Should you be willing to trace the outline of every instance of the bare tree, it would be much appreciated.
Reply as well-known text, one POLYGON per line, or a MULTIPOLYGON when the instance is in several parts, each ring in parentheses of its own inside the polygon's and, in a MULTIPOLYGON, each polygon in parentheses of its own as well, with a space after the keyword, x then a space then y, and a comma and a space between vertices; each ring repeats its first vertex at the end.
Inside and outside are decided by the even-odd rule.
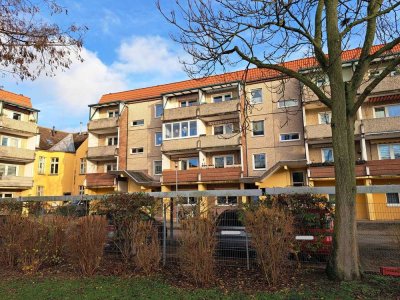
POLYGON ((384 0, 276 0, 272 1, 260 0, 177 0, 176 5, 171 12, 166 12, 158 1, 158 8, 167 20, 179 29, 179 34, 172 37, 180 43, 194 60, 185 62, 186 69, 190 75, 207 76, 222 68, 244 62, 249 66, 276 71, 284 76, 296 79, 315 94, 322 103, 332 111, 332 130, 336 185, 336 212, 333 256, 328 265, 328 274, 339 280, 352 280, 360 278, 359 257, 356 234, 355 209, 356 187, 354 134, 356 113, 371 92, 400 63, 399 48, 400 39, 399 28, 400 24, 399 11, 400 1, 384 0), (300 53, 305 57, 313 57, 314 74, 328 77, 330 93, 316 84, 313 78, 298 69, 291 68, 284 62, 297 57, 300 53), (345 81, 343 74, 343 50, 360 47, 359 55, 353 69, 351 78, 345 81), (365 82, 366 74, 376 63, 390 57, 385 63, 382 72, 372 80, 365 82), (374 47, 374 43, 382 46, 374 47))
POLYGON ((55 15, 68 13, 66 9, 59 5, 53 0, 41 0, 37 1, 23 0, 0 0, 0 73, 4 76, 8 75, 20 77, 21 80, 26 79, 34 79, 43 72, 50 76, 53 75, 56 69, 66 69, 72 64, 71 55, 75 55, 77 59, 83 61, 79 54, 82 45, 82 35, 88 28, 75 25, 71 25, 65 29, 54 23, 50 23, 46 20, 55 15))

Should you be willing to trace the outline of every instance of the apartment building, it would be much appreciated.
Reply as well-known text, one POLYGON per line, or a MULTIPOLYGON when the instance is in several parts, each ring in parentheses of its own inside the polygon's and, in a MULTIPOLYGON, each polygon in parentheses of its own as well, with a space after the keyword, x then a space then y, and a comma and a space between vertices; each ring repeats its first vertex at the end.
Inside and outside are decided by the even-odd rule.
POLYGON ((39 110, 32 108, 31 100, 28 97, 3 90, 0 90, 0 137, 1 141, 0 150, 0 198, 9 197, 17 197, 33 187, 33 183, 34 165, 38 115, 39 110))
POLYGON ((49 128, 39 126, 36 146, 35 157, 33 168, 33 184, 31 188, 23 192, 22 196, 52 196, 75 195, 80 195, 84 194, 84 187, 83 183, 86 170, 87 133, 70 133, 49 128))
MULTIPOLYGON (((333 155, 331 143, 330 113, 315 96, 296 80, 285 78, 275 71, 253 69, 248 72, 244 83, 244 72, 235 72, 180 82, 104 95, 98 103, 90 106, 89 141, 87 187, 95 193, 115 191, 156 191, 238 189, 311 185, 316 186, 334 186, 333 155)), ((394 72, 382 82, 359 111, 356 126, 357 172, 358 184, 362 185, 399 183, 400 169, 398 159, 400 125, 399 120, 400 84, 398 72, 394 72)), ((357 218, 364 219, 400 218, 399 195, 368 195, 357 195, 357 218), (380 202, 382 208, 380 213, 374 210, 380 202)), ((315 60, 309 58, 286 62, 287 67, 312 75, 309 69, 315 65, 315 60)), ((238 199, 234 197, 207 198, 207 203, 218 208, 229 207, 247 199, 238 199)), ((360 49, 343 52, 345 76, 350 76, 360 49)), ((377 76, 380 68, 373 68, 368 76, 377 76)), ((318 78, 315 83, 326 86, 325 79, 318 78)), ((187 198, 187 204, 194 203, 197 199, 187 198)))

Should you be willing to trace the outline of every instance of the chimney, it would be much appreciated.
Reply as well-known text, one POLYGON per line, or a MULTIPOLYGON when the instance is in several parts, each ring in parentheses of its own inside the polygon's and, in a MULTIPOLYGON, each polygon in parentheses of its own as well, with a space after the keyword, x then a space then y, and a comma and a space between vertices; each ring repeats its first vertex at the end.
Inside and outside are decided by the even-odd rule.
POLYGON ((80 122, 80 130, 79 135, 83 134, 82 133, 82 130, 83 122, 80 122))
POLYGON ((51 132, 53 137, 55 134, 55 126, 54 125, 51 132))

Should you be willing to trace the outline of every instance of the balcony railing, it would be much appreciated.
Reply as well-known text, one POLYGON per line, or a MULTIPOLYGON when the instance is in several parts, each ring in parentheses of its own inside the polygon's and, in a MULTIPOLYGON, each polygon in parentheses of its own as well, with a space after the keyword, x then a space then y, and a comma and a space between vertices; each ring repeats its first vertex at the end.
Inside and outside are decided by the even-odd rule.
POLYGON ((194 106, 182 107, 167 109, 165 109, 163 113, 163 120, 164 122, 176 120, 192 119, 197 117, 197 113, 199 109, 198 105, 194 106))
POLYGON ((367 134, 383 133, 398 132, 400 131, 400 117, 386 117, 388 118, 384 118, 366 119, 361 122, 364 126, 364 132, 367 134))
POLYGON ((235 181, 239 181, 241 177, 242 171, 240 166, 234 165, 236 166, 221 168, 217 168, 211 167, 195 169, 185 170, 177 170, 179 171, 171 170, 164 170, 162 173, 162 183, 178 183, 197 182, 218 182, 235 181), (223 174, 223 176, 220 175, 223 174))
MULTIPOLYGON (((305 131, 306 137, 308 140, 312 140, 331 138, 332 136, 331 124, 318 124, 316 125, 309 125, 305 126, 305 131)), ((361 134, 360 133, 360 126, 361 122, 357 119, 355 122, 355 135, 361 134)))
POLYGON ((88 159, 91 160, 99 160, 97 161, 104 160, 108 160, 113 158, 118 155, 118 150, 117 146, 99 146, 97 147, 89 147, 88 150, 88 159))
POLYGON ((18 188, 25 188, 27 189, 32 187, 33 185, 33 178, 31 177, 17 176, 0 176, 0 187, 5 188, 13 188, 11 189, 18 188))
POLYGON ((28 122, 16 120, 9 118, 5 116, 0 116, 0 131, 3 131, 11 133, 16 135, 23 136, 32 136, 36 134, 37 132, 37 124, 33 122, 28 122))
POLYGON ((0 146, 0 159, 3 160, 17 162, 30 162, 34 161, 35 154, 34 150, 19 148, 14 147, 0 146))
MULTIPOLYGON (((383 92, 400 89, 400 76, 387 76, 374 88, 372 92, 374 93, 383 92)), ((370 79, 364 83, 360 86, 359 91, 360 93, 370 84, 373 79, 370 79)))
POLYGON ((115 184, 115 175, 110 174, 106 173, 90 173, 86 174, 86 187, 90 188, 109 187, 113 187, 115 184))
POLYGON ((118 120, 117 116, 112 118, 106 118, 91 120, 88 124, 88 130, 95 133, 106 133, 110 132, 117 131, 118 124, 118 120))

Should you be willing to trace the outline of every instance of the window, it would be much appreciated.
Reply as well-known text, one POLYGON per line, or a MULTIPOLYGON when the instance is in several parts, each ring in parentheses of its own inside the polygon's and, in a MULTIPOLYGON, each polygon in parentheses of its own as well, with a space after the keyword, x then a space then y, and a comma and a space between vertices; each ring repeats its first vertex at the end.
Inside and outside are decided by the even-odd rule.
POLYGON ((37 188, 36 195, 39 196, 44 196, 44 186, 37 186, 37 188))
POLYGON ((13 118, 15 120, 21 120, 22 115, 20 114, 22 113, 18 113, 14 112, 13 115, 12 119, 13 118))
POLYGON ((165 134, 164 139, 169 140, 167 139, 183 138, 197 136, 197 121, 184 121, 180 122, 170 123, 164 124, 164 130, 165 134))
POLYGON ((218 103, 226 101, 228 101, 232 100, 232 95, 230 94, 226 94, 222 95, 219 95, 213 96, 213 103, 218 103))
POLYGON ((162 144, 162 132, 156 132, 155 135, 155 146, 161 146, 162 144))
POLYGON ((369 73, 369 77, 370 79, 378 77, 382 72, 382 70, 370 70, 369 73))
POLYGON ((2 138, 1 145, 3 146, 19 148, 20 143, 20 139, 12 137, 6 136, 2 136, 2 138))
POLYGON ((155 118, 160 118, 163 114, 163 105, 161 104, 156 104, 155 107, 155 118))
POLYGON ((118 137, 116 136, 110 136, 112 137, 107 137, 106 141, 106 145, 109 146, 114 146, 118 145, 118 137))
POLYGON ((315 81, 315 82, 318 87, 320 87, 328 85, 329 82, 327 78, 320 78, 315 81))
POLYGON ((304 172, 300 171, 294 171, 296 172, 292 172, 292 185, 295 186, 304 186, 305 184, 304 176, 304 172))
POLYGON ((319 124, 331 124, 331 120, 332 116, 331 112, 321 112, 318 114, 319 124))
POLYGON ((262 89, 255 89, 251 90, 251 104, 255 104, 262 103, 262 89))
POLYGON ((285 99, 283 100, 279 100, 278 103, 278 108, 282 108, 293 107, 298 106, 298 100, 296 99, 285 99))
POLYGON ((85 193, 85 187, 83 185, 79 185, 78 189, 79 187, 79 195, 84 195, 85 193))
POLYGON ((80 174, 85 174, 86 172, 86 160, 85 158, 81 158, 80 161, 80 174))
POLYGON ((298 133, 289 133, 285 134, 280 134, 280 141, 282 142, 286 141, 290 141, 299 140, 300 138, 300 134, 298 133))
POLYGON ((217 199, 217 205, 237 205, 238 201, 237 197, 235 196, 218 196, 217 199))
POLYGON ((264 121, 262 120, 258 121, 253 121, 252 124, 253 131, 252 132, 253 136, 263 136, 264 134, 264 121))
POLYGON ((397 117, 400 116, 400 105, 398 104, 396 105, 392 105, 377 107, 374 108, 375 118, 393 117, 397 117))
POLYGON ((186 100, 184 101, 180 101, 180 107, 184 107, 195 106, 199 104, 197 100, 186 100))
POLYGON ((154 175, 161 175, 162 173, 162 161, 154 161, 153 163, 153 167, 154 175))
POLYGON ((196 157, 192 157, 194 158, 190 158, 181 160, 180 165, 181 163, 181 170, 185 170, 198 168, 199 166, 199 159, 196 157))
POLYGON ((51 158, 51 165, 50 174, 58 174, 59 168, 59 158, 55 157, 51 158))
POLYGON ((388 206, 400 206, 400 202, 399 193, 386 193, 387 205, 388 206))
POLYGON ((322 162, 333 162, 334 160, 333 153, 333 149, 331 148, 324 148, 320 151, 322 151, 322 162))
POLYGON ((132 121, 132 126, 143 126, 144 124, 144 120, 142 119, 143 120, 138 120, 132 121))
POLYGON ((184 197, 179 200, 181 200, 180 204, 185 205, 196 205, 198 201, 198 198, 194 197, 184 197))
POLYGON ((109 163, 105 164, 105 173, 112 171, 117 171, 117 163, 109 163))
POLYGON ((228 155, 224 156, 215 156, 214 159, 214 167, 217 168, 225 168, 225 167, 234 165, 234 159, 233 155, 228 155))
POLYGON ((265 169, 266 167, 266 157, 265 153, 260 153, 262 154, 253 154, 253 165, 255 170, 261 169, 265 169))
POLYGON ((113 118, 118 116, 118 110, 109 110, 108 113, 108 118, 113 118))
POLYGON ((227 123, 229 124, 217 125, 213 127, 214 133, 214 135, 228 134, 233 133, 233 124, 231 123, 227 123))
POLYGON ((131 148, 131 154, 142 154, 144 152, 144 148, 142 147, 138 147, 136 148, 131 148))
POLYGON ((18 167, 15 165, 0 164, 0 176, 17 176, 18 171, 18 167))
POLYGON ((45 172, 45 157, 41 156, 39 157, 38 166, 38 174, 44 174, 45 172))
POLYGON ((380 160, 387 159, 400 159, 400 144, 385 144, 383 145, 378 145, 379 158, 380 160))
POLYGON ((12 198, 13 196, 13 194, 11 193, 0 193, 0 198, 12 198))

